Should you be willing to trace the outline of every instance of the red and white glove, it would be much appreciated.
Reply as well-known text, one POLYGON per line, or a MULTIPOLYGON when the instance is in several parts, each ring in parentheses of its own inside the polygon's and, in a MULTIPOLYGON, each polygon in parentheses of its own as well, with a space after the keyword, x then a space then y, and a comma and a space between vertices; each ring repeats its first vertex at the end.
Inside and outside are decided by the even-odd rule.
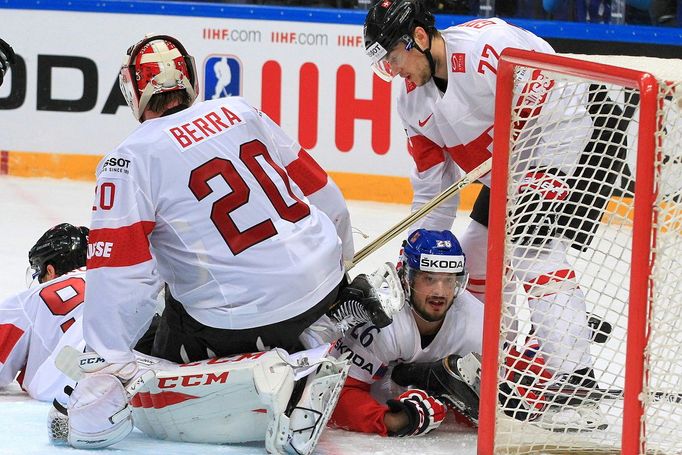
POLYGON ((553 372, 546 366, 543 358, 538 351, 539 346, 536 341, 527 344, 521 353, 513 346, 507 349, 504 368, 504 374, 506 381, 500 384, 500 396, 504 413, 520 420, 531 420, 543 410, 547 403, 542 391, 544 387, 554 376, 553 372))
POLYGON ((424 391, 420 389, 409 389, 398 397, 387 402, 391 412, 404 411, 407 415, 409 420, 407 425, 399 431, 393 433, 389 433, 389 436, 398 436, 398 437, 423 435, 437 428, 441 423, 445 417, 447 410, 446 406, 438 399, 428 394, 424 391))

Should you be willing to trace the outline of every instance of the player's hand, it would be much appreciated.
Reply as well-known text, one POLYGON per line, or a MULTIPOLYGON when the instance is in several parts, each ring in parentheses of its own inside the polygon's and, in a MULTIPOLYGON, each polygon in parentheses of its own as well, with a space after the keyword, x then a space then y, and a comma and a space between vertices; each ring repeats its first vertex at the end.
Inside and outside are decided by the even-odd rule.
POLYGON ((15 54, 13 50, 10 45, 1 39, 0 40, 0 85, 1 85, 5 74, 8 70, 9 66, 15 62, 15 54))
POLYGON ((445 417, 447 410, 446 406, 438 399, 429 395, 425 391, 418 389, 410 389, 405 392, 395 399, 387 401, 391 413, 403 411, 408 415, 408 423, 401 429, 397 431, 389 433, 389 436, 396 436, 400 437, 409 436, 417 436, 425 434, 433 430, 439 426, 445 417))
POLYGON ((553 378, 554 374, 545 364, 543 357, 538 351, 538 342, 527 343, 521 352, 514 347, 507 348, 504 364, 505 380, 500 385, 500 397, 505 414, 524 421, 530 416, 542 411, 545 407, 547 402, 542 392, 546 384, 553 378))
POLYGON ((556 227, 556 217, 564 200, 568 197, 569 187, 563 180, 563 173, 556 170, 535 170, 526 174, 519 188, 519 193, 515 211, 511 215, 511 239, 513 243, 523 246, 541 246, 553 237, 556 227))

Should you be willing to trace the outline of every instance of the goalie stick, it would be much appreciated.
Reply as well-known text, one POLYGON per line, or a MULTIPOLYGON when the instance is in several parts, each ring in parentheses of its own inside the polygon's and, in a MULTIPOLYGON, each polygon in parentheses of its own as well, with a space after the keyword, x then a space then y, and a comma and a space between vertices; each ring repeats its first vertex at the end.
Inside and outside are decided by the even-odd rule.
POLYGON ((489 158, 429 201, 418 210, 412 213, 397 223, 356 253, 351 261, 345 262, 347 272, 369 255, 384 245, 417 221, 424 217, 432 210, 437 207, 443 202, 458 193, 466 186, 488 173, 492 167, 492 158, 489 158))

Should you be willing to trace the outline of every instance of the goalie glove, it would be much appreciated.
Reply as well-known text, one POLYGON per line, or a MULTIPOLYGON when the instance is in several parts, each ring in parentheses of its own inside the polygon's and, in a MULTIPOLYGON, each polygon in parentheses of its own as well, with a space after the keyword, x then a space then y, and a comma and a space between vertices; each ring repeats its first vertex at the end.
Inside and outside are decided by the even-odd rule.
POLYGON ((438 399, 419 389, 409 389, 398 397, 387 402, 390 412, 397 412, 402 411, 406 413, 408 417, 408 423, 405 427, 398 431, 389 433, 389 436, 395 436, 399 437, 424 435, 438 427, 442 422, 446 415, 447 409, 443 403, 438 399))
MULTIPOLYGON (((58 442, 66 437, 66 441, 74 448, 101 448, 117 443, 126 437, 133 430, 133 425, 129 400, 147 380, 154 376, 154 372, 150 370, 140 370, 136 362, 120 363, 109 363, 95 353, 79 354, 76 361, 79 368, 78 382, 69 397, 65 412, 51 412, 48 421, 52 442, 58 442), (63 430, 65 424, 68 429, 65 433, 63 430), (61 431, 55 431, 58 425, 61 431)), ((68 350, 65 355, 57 358, 57 366, 70 357, 68 350)))
POLYGON ((15 54, 11 46, 0 38, 0 85, 2 85, 3 80, 4 76, 8 69, 10 65, 15 62, 15 54))
POLYGON ((523 246, 541 246, 551 239, 556 229, 556 219, 564 200, 568 197, 569 187, 563 180, 564 174, 560 171, 554 169, 544 170, 538 169, 527 173, 520 184, 514 212, 510 215, 511 239, 513 243, 523 246))

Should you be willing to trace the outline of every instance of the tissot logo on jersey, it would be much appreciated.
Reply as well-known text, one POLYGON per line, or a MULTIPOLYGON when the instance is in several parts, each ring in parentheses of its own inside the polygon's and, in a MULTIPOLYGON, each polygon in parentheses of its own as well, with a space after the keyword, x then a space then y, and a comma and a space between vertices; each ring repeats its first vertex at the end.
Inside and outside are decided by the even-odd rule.
POLYGON ((185 150, 208 138, 222 134, 230 128, 236 125, 245 123, 241 118, 224 106, 221 107, 204 115, 177 126, 165 130, 181 150, 185 150))
POLYGON ((422 254, 420 258, 420 270, 424 271, 433 272, 456 273, 464 272, 464 256, 450 256, 440 255, 422 254))
POLYGON ((103 170, 123 173, 128 174, 129 172, 128 167, 129 169, 130 160, 122 158, 112 157, 106 160, 103 165, 103 170))

